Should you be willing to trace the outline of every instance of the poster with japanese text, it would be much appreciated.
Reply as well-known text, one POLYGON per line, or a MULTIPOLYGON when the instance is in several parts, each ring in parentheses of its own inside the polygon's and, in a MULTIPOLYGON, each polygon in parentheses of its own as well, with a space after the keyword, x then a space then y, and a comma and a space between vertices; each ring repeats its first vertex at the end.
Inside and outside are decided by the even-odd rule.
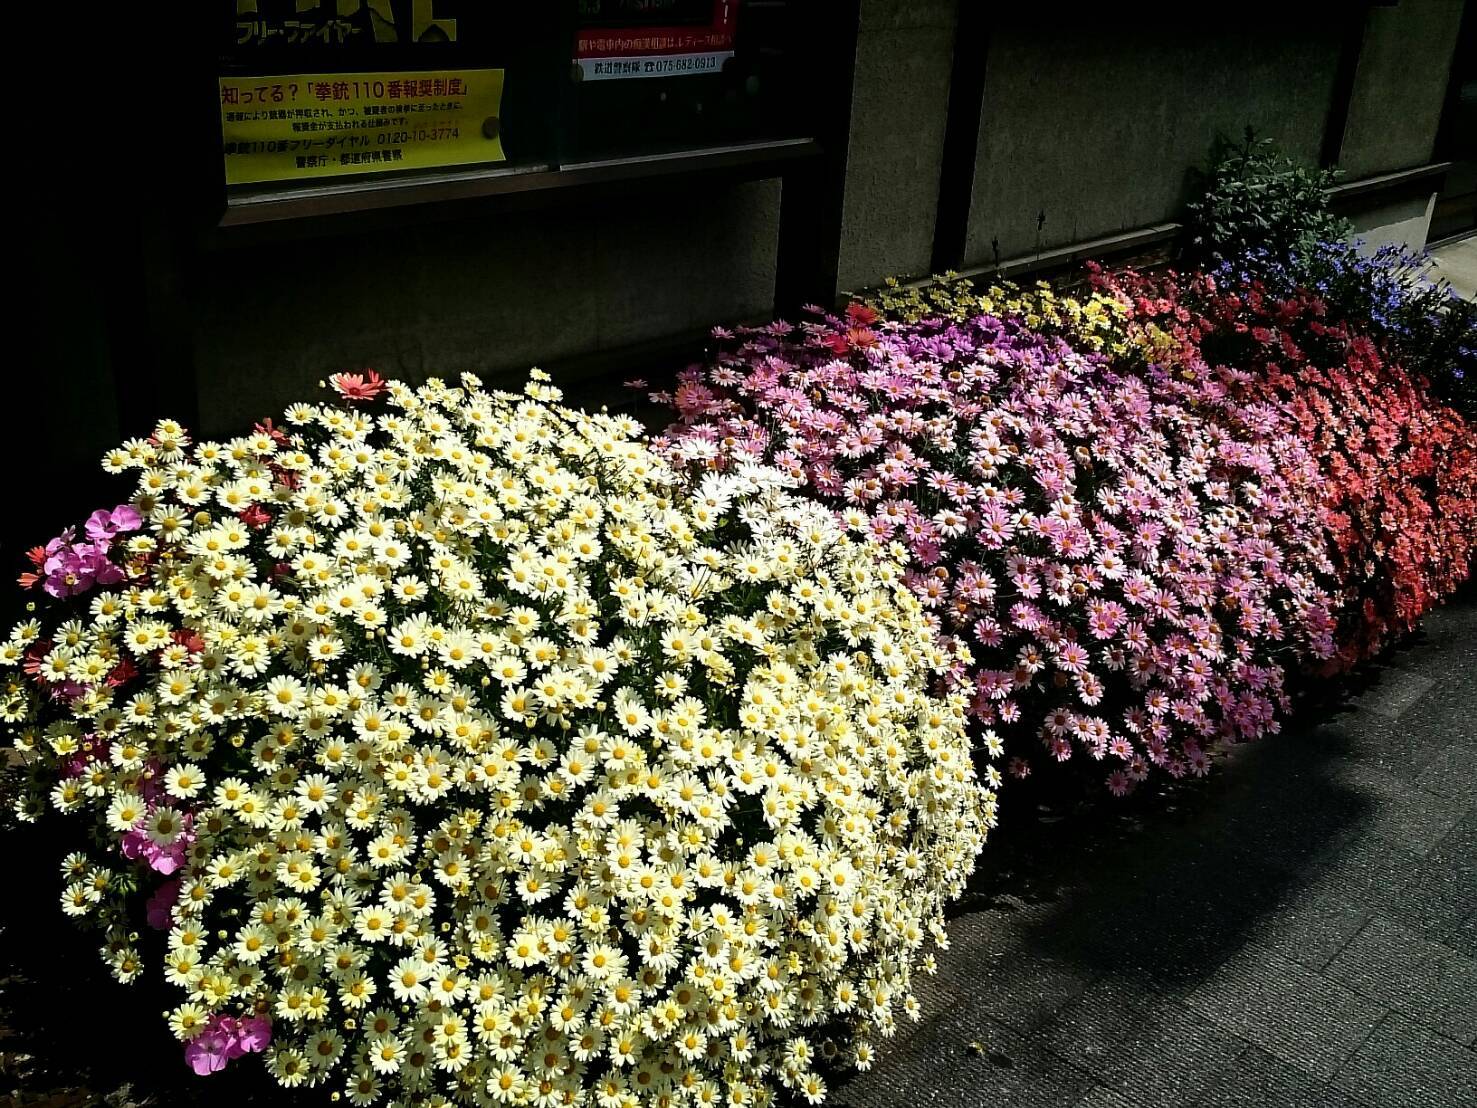
POLYGON ((220 77, 219 82, 221 123, 227 185, 288 181, 360 173, 456 166, 504 161, 500 119, 504 72, 500 69, 399 72, 322 73, 258 77, 220 77))
POLYGON ((581 78, 586 81, 628 78, 665 77, 718 73, 734 53, 738 0, 581 0, 575 57, 581 78))

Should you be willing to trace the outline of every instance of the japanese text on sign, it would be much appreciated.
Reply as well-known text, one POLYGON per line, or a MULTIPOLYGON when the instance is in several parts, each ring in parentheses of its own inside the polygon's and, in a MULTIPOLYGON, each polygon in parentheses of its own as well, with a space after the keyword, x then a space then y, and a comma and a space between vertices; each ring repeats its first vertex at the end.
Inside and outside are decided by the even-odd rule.
POLYGON ((434 0, 354 0, 296 0, 290 5, 278 0, 235 0, 234 44, 238 47, 287 46, 333 46, 410 42, 457 42, 457 19, 437 17, 434 0))
POLYGON ((634 77, 657 77, 717 73, 734 54, 737 0, 709 0, 685 4, 643 4, 630 7, 616 3, 592 3, 576 40, 576 60, 584 81, 634 77), (685 25, 627 26, 633 15, 659 20, 663 14, 689 18, 695 22, 685 25), (605 18, 614 20, 613 25, 601 25, 605 18))
POLYGON ((501 69, 398 73, 345 73, 260 77, 221 77, 218 84, 227 184, 245 184, 367 172, 477 164, 504 160, 499 117, 504 75, 501 69))

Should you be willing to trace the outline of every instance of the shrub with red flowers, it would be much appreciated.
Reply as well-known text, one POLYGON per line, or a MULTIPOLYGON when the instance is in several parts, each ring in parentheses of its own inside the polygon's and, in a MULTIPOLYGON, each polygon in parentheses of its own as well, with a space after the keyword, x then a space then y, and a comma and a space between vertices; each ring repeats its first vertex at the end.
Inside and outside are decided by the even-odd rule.
POLYGON ((1316 469, 1298 439, 1265 403, 1243 404, 1231 389, 1210 389, 1226 418, 1206 421, 1195 410, 1207 397, 1181 394, 1148 376, 1121 373, 1108 358, 1027 327, 1018 316, 882 323, 872 310, 854 305, 844 318, 819 313, 807 323, 716 333, 722 346, 710 363, 686 370, 673 392, 653 395, 677 410, 664 449, 684 464, 721 469, 736 457, 764 457, 831 506, 854 531, 906 548, 910 584, 935 616, 940 632, 968 643, 975 663, 956 667, 952 680, 967 684, 987 746, 1009 748, 1012 772, 1025 776, 1042 749, 1059 762, 1082 756, 1103 763, 1111 791, 1125 794, 1157 767, 1174 776, 1207 772, 1215 745, 1273 732, 1285 703, 1283 667, 1297 656, 1332 652, 1332 623, 1319 575, 1327 570, 1316 525, 1316 469))
POLYGON ((1288 414, 1323 473, 1321 523, 1339 582, 1337 652, 1322 668, 1327 672, 1348 668, 1414 628, 1421 617, 1468 577, 1477 540, 1477 439, 1462 416, 1436 401, 1420 381, 1386 358, 1356 324, 1329 318, 1324 301, 1305 290, 1282 297, 1269 296, 1257 281, 1223 284, 1208 276, 1110 274, 1095 270, 1094 284, 1117 295, 1132 309, 1131 329, 1150 360, 1171 378, 1218 377, 1235 376, 1234 394, 1249 402, 1270 403, 1288 414))

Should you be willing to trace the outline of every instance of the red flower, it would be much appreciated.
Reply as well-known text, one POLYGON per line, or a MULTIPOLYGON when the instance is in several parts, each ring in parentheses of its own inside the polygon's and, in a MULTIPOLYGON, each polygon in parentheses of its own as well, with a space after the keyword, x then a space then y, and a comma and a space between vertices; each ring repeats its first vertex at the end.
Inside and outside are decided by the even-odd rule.
POLYGON ((22 668, 25 673, 42 685, 46 683, 41 671, 42 664, 50 651, 53 642, 49 639, 39 639, 26 650, 22 668))
POLYGON ((272 518, 271 514, 259 504, 253 504, 239 514, 239 518, 249 527, 256 529, 261 529, 271 522, 272 518))
POLYGON ((201 653, 205 648, 205 641, 197 632, 185 629, 180 629, 173 632, 171 637, 175 643, 185 646, 192 653, 201 653))
MULTIPOLYGON (((1323 473, 1326 484, 1322 527, 1341 591, 1337 654, 1324 669, 1329 672, 1347 668, 1381 649, 1391 636, 1412 630, 1421 616, 1468 577, 1477 548, 1477 433, 1457 415, 1434 400, 1423 381, 1414 380, 1354 323, 1327 318, 1327 303, 1305 292, 1268 304, 1254 286, 1233 293, 1193 275, 1187 283, 1173 277, 1093 272, 1093 284, 1133 308, 1136 322, 1167 330, 1172 316, 1158 308, 1156 294, 1192 311, 1194 339, 1179 352, 1186 366, 1205 365, 1200 340, 1249 333, 1257 343, 1235 386, 1290 414, 1323 473)), ((1209 371, 1230 374, 1225 366, 1209 371)))
POLYGON ((288 436, 280 429, 273 426, 273 420, 269 417, 253 426, 255 432, 268 435, 277 445, 285 445, 288 441, 288 436))
POLYGON ((120 687, 138 675, 138 669, 130 659, 125 658, 111 670, 106 679, 106 683, 109 687, 116 688, 120 687))
POLYGON ((340 373, 331 377, 330 382, 334 388, 347 402, 369 402, 379 397, 387 387, 385 382, 374 370, 370 369, 363 374, 340 373))

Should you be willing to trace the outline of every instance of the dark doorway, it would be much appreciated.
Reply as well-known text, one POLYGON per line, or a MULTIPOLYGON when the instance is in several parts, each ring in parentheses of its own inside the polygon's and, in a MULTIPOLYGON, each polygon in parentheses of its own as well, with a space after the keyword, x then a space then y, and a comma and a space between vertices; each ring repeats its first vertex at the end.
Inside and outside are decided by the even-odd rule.
POLYGON ((1434 209, 1428 240, 1432 245, 1477 232, 1477 4, 1469 2, 1466 6, 1452 63, 1447 94, 1435 150, 1435 160, 1453 162, 1434 209))

